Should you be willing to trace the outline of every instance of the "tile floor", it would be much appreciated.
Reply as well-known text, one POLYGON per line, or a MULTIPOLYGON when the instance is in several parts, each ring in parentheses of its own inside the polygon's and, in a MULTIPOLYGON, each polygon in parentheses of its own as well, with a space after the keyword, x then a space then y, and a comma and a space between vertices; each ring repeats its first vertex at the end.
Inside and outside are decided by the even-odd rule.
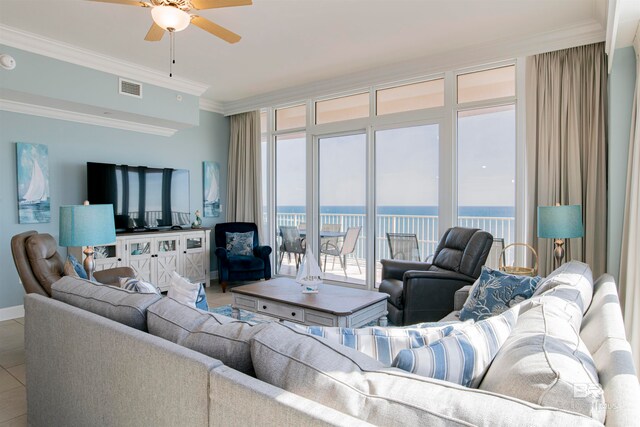
MULTIPOLYGON (((24 318, 0 321, 0 427, 14 427, 27 426, 27 414, 25 367, 24 334, 24 318)), ((223 293, 217 281, 206 289, 208 303, 212 307, 231 304, 232 296, 230 292, 223 293)))

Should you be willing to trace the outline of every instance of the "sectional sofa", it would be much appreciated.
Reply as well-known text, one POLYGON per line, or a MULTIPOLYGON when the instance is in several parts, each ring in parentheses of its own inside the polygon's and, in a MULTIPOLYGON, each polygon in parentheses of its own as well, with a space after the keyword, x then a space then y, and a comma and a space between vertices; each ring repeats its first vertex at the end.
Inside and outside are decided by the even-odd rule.
MULTIPOLYGON (((575 396, 558 396, 557 390, 566 390, 574 373, 565 368, 555 369, 553 383, 534 404, 524 391, 530 381, 510 366, 486 374, 502 393, 483 388, 473 389, 388 368, 355 350, 337 345, 277 322, 255 325, 196 310, 159 295, 139 294, 113 287, 99 286, 78 278, 64 277, 53 285, 53 298, 30 294, 25 297, 25 333, 28 421, 31 426, 157 426, 272 425, 276 426, 339 425, 532 425, 590 425, 628 426, 640 423, 640 389, 626 339, 615 282, 606 274, 593 283, 590 277, 575 275, 587 289, 577 292, 564 292, 561 286, 528 302, 528 325, 536 326, 535 310, 548 309, 567 313, 566 322, 577 330, 593 361, 605 397, 598 416, 586 415, 578 404, 573 411, 565 405, 595 386, 579 383, 575 396), (519 390, 509 391, 514 382, 519 390)), ((514 349, 512 354, 497 353, 503 363, 516 355, 514 349)), ((514 330, 527 327, 522 313, 514 330)), ((540 342, 551 341, 551 334, 536 337, 540 342)))

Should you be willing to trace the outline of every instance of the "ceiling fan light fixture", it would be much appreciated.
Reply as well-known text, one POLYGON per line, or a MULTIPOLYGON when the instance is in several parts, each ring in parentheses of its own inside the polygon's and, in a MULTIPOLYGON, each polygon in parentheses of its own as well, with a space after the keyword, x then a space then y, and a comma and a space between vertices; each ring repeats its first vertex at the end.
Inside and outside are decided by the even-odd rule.
POLYGON ((172 6, 156 6, 151 10, 152 18, 156 24, 166 30, 176 32, 184 30, 190 24, 191 17, 187 12, 172 6))

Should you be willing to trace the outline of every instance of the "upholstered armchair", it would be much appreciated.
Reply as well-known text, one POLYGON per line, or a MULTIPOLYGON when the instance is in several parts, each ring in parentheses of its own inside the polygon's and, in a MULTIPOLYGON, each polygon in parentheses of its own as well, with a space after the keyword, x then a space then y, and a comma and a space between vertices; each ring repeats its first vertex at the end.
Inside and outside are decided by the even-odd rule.
POLYGON ((472 284, 479 276, 493 243, 493 237, 490 233, 476 229, 456 227, 447 230, 441 239, 430 263, 414 261, 382 259, 382 279, 379 291, 390 295, 387 302, 388 318, 394 325, 408 325, 423 322, 440 320, 452 311, 454 306, 454 295, 456 291, 466 285, 472 284))
POLYGON ((219 282, 221 285, 224 293, 229 282, 257 280, 262 279, 269 280, 271 277, 271 272, 270 255, 273 249, 269 246, 260 246, 259 241, 259 234, 255 223, 238 222, 216 224, 214 231, 216 248, 215 252, 218 262, 218 270, 219 282), (227 247, 228 240, 227 233, 246 233, 253 232, 253 240, 251 253, 244 255, 233 254, 227 247))
MULTIPOLYGON (((27 293, 35 293, 51 297, 51 285, 63 276, 65 260, 63 256, 57 252, 58 244, 51 235, 44 233, 40 234, 35 231, 28 231, 11 237, 11 248, 14 261, 20 279, 27 293)), ((93 272, 94 280, 104 284, 119 286, 119 277, 135 277, 134 271, 129 267, 119 267, 93 272)))

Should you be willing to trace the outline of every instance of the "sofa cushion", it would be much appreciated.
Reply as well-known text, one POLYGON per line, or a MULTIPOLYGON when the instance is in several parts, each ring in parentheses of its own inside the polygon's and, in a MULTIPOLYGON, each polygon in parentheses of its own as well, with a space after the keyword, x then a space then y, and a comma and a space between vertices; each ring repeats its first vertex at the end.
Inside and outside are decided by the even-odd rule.
POLYGON ((545 408, 515 399, 428 378, 416 376, 394 368, 383 368, 381 363, 355 350, 343 347, 274 321, 253 336, 251 343, 251 352, 257 377, 261 380, 370 423, 378 425, 427 425, 431 426, 472 425, 499 426, 527 425, 532 426, 566 425, 577 426, 598 424, 590 418, 556 409, 545 408))
POLYGON ((149 333, 166 339, 219 360, 227 366, 249 375, 254 375, 251 359, 249 341, 254 334, 264 327, 264 325, 255 325, 251 323, 237 320, 229 317, 199 310, 194 307, 180 303, 170 298, 164 298, 148 308, 148 321, 149 333))
POLYGON ((543 304, 531 308, 520 315, 515 328, 498 353, 480 385, 481 389, 507 395, 544 406, 551 406, 581 413, 603 423, 605 415, 604 398, 593 359, 580 337, 578 332, 569 320, 570 315, 554 304, 543 304))
POLYGON ((422 347, 441 339, 457 329, 465 327, 468 323, 457 322, 449 325, 444 324, 428 327, 406 327, 402 328, 390 327, 377 327, 349 328, 294 325, 302 330, 310 334, 321 337, 333 343, 342 345, 359 351, 381 362, 386 366, 391 366, 393 360, 401 350, 422 347))
POLYGON ((159 300, 161 296, 157 294, 145 294, 127 290, 118 287, 102 285, 83 279, 65 276, 52 285, 52 297, 66 303, 86 310, 142 331, 147 331, 147 310, 149 306, 159 300))
POLYGON ((393 362, 393 366, 423 376, 452 382, 470 387, 478 387, 491 362, 515 325, 518 313, 518 306, 503 313, 454 331, 447 336, 426 346, 400 351, 393 362))
POLYGON ((591 302, 593 294, 593 279, 590 267, 586 264, 578 261, 573 260, 564 264, 555 270, 545 278, 541 280, 533 295, 534 297, 543 294, 556 287, 561 286, 564 294, 576 302, 580 308, 583 314, 586 312, 591 302), (578 298, 574 297, 578 294, 578 298))
POLYGON ((460 313, 460 320, 465 320, 472 319, 478 321, 502 313, 517 304, 531 297, 541 277, 535 277, 521 276, 509 274, 483 266, 481 272, 479 279, 475 282, 463 307, 460 313))

